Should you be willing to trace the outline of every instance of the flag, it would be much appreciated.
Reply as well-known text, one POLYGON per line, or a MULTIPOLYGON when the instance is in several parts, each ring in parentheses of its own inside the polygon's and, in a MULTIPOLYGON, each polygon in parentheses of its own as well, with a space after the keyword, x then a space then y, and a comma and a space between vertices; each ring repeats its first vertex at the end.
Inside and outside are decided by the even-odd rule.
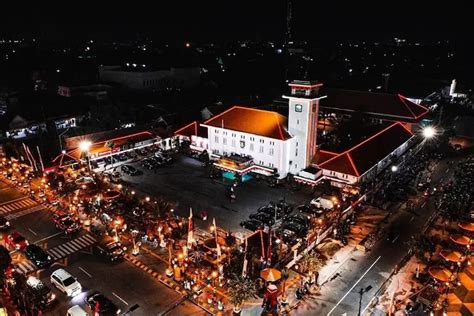
POLYGON ((269 267, 271 265, 272 251, 272 226, 269 226, 269 230, 268 233, 269 237, 267 253, 267 263, 269 267))
POLYGON ((245 238, 245 246, 244 257, 242 273, 242 277, 245 277, 246 275, 247 267, 248 263, 247 258, 247 238, 245 238))
POLYGON ((193 241, 193 217, 192 208, 190 208, 190 215, 188 221, 188 228, 187 245, 189 249, 192 245, 193 241))
POLYGON ((213 218, 213 222, 215 237, 216 246, 217 250, 217 255, 219 259, 221 256, 221 250, 220 246, 218 242, 217 227, 216 225, 215 218, 213 218))

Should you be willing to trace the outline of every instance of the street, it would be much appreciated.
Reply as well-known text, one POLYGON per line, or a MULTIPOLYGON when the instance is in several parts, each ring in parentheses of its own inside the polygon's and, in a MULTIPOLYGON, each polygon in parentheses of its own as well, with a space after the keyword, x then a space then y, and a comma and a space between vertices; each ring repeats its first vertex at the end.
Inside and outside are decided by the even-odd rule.
MULTIPOLYGON (((24 273, 37 275, 47 286, 51 287, 57 298, 56 302, 45 311, 50 315, 65 315, 68 308, 75 304, 84 306, 84 298, 93 291, 98 291, 104 294, 124 312, 134 305, 138 303, 139 307, 132 315, 156 315, 166 311, 184 315, 206 315, 201 309, 190 303, 184 302, 175 306, 181 299, 182 295, 151 278, 148 274, 138 269, 126 261, 112 264, 99 254, 95 246, 96 238, 90 234, 82 231, 72 236, 66 236, 55 228, 52 219, 52 212, 0 181, 0 213, 11 222, 10 232, 17 231, 31 243, 39 244, 52 257, 55 262, 45 269, 38 270, 34 264, 25 258, 21 252, 11 251, 14 267, 24 273), (83 292, 72 298, 68 298, 51 285, 49 279, 50 273, 59 268, 64 268, 81 282, 83 292)), ((3 236, 8 233, 3 231, 3 236)))
MULTIPOLYGON (((433 198, 425 198, 421 196, 413 211, 399 210, 389 219, 389 227, 392 227, 392 236, 384 235, 371 251, 366 254, 354 250, 350 257, 335 269, 333 274, 334 279, 330 278, 322 287, 318 296, 307 298, 303 304, 294 312, 299 315, 307 315, 312 312, 317 311, 321 315, 357 315, 359 310, 359 301, 361 314, 366 311, 375 293, 408 251, 409 247, 407 243, 413 235, 419 234, 429 218, 435 211, 433 198), (367 293, 360 294, 361 289, 366 289, 372 287, 367 293)), ((452 171, 443 160, 435 168, 432 181, 435 184, 452 176, 452 171)))

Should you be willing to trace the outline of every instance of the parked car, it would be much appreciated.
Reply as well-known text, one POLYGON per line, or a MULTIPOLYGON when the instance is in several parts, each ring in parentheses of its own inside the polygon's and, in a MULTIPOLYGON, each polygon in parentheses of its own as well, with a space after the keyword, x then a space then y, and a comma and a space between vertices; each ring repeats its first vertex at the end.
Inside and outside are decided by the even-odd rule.
POLYGON ((275 213, 276 214, 276 218, 279 219, 283 216, 282 212, 277 209, 273 207, 267 206, 263 206, 265 207, 261 207, 256 211, 259 213, 263 213, 268 215, 271 216, 275 217, 275 213))
POLYGON ((32 244, 25 247, 25 256, 31 261, 38 267, 41 268, 46 266, 50 264, 51 260, 51 256, 48 255, 41 247, 34 244, 32 244))
POLYGON ((132 166, 130 165, 122 165, 121 167, 121 171, 128 175, 133 175, 131 176, 138 175, 138 170, 132 166))
POLYGON ((274 216, 266 213, 256 213, 254 214, 249 215, 250 220, 251 219, 254 219, 258 221, 267 225, 273 225, 275 221, 274 216))
POLYGON ((89 316, 89 315, 83 308, 78 305, 75 305, 73 306, 67 310, 67 312, 66 316, 89 316))
POLYGON ((124 247, 120 242, 110 241, 112 242, 108 242, 100 247, 99 249, 100 249, 101 254, 105 255, 109 260, 113 262, 116 261, 123 259, 124 253, 126 251, 126 247, 124 247))
POLYGON ((2 230, 10 228, 10 223, 5 217, 1 216, 0 217, 0 230, 2 230))
POLYGON ((66 270, 62 269, 58 269, 51 274, 50 279, 51 283, 56 287, 62 292, 71 297, 78 295, 82 291, 82 287, 80 283, 70 274, 66 270))
POLYGON ((307 233, 307 229, 302 225, 298 223, 294 222, 287 222, 281 227, 284 229, 294 232, 297 237, 301 238, 305 237, 307 233))
POLYGON ((129 159, 125 153, 122 153, 116 156, 116 158, 120 161, 125 161, 129 159))
POLYGON ((111 315, 120 314, 120 311, 121 312, 113 302, 102 294, 98 292, 95 292, 90 295, 88 295, 85 301, 86 303, 92 311, 96 311, 98 308, 98 311, 99 315, 111 315))
POLYGON ((313 205, 318 208, 331 209, 334 207, 334 204, 332 200, 321 197, 318 197, 311 200, 310 204, 313 205))
POLYGON ((19 250, 24 250, 27 245, 28 247, 29 243, 19 232, 13 232, 12 234, 8 235, 6 241, 9 246, 14 249, 19 250))
POLYGON ((248 229, 252 231, 256 231, 258 229, 263 226, 263 224, 257 220, 251 220, 253 219, 245 221, 244 221, 240 223, 240 226, 244 228, 248 229))

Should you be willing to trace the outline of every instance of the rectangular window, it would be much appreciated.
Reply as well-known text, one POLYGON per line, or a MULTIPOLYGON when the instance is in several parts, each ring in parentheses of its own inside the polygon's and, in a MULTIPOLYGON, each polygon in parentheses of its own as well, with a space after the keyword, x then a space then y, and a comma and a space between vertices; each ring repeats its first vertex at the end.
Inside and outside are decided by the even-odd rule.
POLYGON ((219 143, 219 137, 217 136, 215 136, 215 143, 219 143))
POLYGON ((250 137, 251 142, 252 141, 255 141, 255 138, 254 137, 250 137))
POLYGON ((250 143, 250 151, 253 152, 254 150, 254 144, 252 143, 250 143))
POLYGON ((274 148, 270 148, 269 151, 269 155, 272 156, 274 155, 274 148))
POLYGON ((245 139, 245 135, 241 135, 241 139, 245 139))
POLYGON ((227 140, 224 136, 223 138, 223 144, 226 145, 227 144, 227 140))
POLYGON ((215 131, 216 134, 219 134, 219 130, 217 128, 215 131))
POLYGON ((236 145, 236 143, 235 139, 232 139, 232 147, 235 147, 236 145))
POLYGON ((298 126, 300 122, 298 118, 297 120, 297 124, 298 126))
POLYGON ((232 137, 236 137, 236 134, 234 133, 232 133, 232 137))
POLYGON ((298 156, 298 148, 296 148, 295 152, 295 156, 298 156))
POLYGON ((272 169, 274 166, 274 164, 273 163, 269 163, 269 165, 272 169))
POLYGON ((261 146, 259 148, 259 153, 263 153, 264 152, 264 148, 265 147, 261 146))

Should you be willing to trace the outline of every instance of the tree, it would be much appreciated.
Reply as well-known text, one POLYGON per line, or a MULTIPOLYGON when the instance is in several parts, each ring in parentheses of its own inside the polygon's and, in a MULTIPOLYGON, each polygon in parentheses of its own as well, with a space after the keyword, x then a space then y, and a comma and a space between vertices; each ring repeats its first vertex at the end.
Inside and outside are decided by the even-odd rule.
POLYGON ((0 246, 0 281, 2 285, 4 284, 5 274, 6 271, 11 264, 12 259, 11 258, 9 251, 3 246, 0 246))
POLYGON ((233 275, 229 282, 229 288, 228 292, 230 299, 230 303, 234 305, 234 314, 239 315, 241 311, 241 307, 244 301, 256 296, 256 286, 255 281, 247 277, 242 277, 238 275, 233 275))
POLYGON ((300 262, 302 269, 303 272, 307 272, 310 275, 312 275, 324 266, 325 262, 324 258, 318 253, 314 251, 311 251, 304 255, 300 262))

